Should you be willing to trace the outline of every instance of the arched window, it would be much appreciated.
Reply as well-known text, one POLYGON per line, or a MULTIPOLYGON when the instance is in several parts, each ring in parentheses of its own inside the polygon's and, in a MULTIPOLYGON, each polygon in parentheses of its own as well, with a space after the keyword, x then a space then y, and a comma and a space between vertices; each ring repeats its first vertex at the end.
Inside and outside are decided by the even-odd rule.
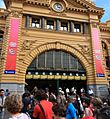
POLYGON ((0 30, 0 40, 3 40, 4 31, 0 30))
POLYGON ((105 42, 102 42, 102 46, 103 54, 105 61, 106 67, 109 67, 110 66, 110 62, 109 64, 110 60, 108 53, 108 49, 107 46, 105 42))
POLYGON ((78 59, 74 56, 69 53, 59 50, 50 50, 45 52, 44 52, 38 55, 39 56, 35 58, 32 62, 28 68, 28 70, 41 70, 39 69, 48 70, 55 70, 68 71, 83 72, 85 72, 85 69, 84 68, 78 59))

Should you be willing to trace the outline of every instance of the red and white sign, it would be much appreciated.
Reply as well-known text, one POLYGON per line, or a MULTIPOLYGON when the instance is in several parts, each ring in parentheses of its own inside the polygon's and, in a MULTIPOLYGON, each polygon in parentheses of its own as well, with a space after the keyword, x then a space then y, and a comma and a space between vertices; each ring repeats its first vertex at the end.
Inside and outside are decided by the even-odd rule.
POLYGON ((99 39, 99 32, 97 28, 93 28, 91 29, 92 31, 92 37, 93 49, 95 54, 95 58, 93 59, 95 59, 95 63, 96 73, 97 77, 103 77, 104 75, 104 70, 102 62, 102 55, 100 45, 101 47, 99 39))
POLYGON ((3 73, 8 74, 15 74, 16 68, 16 60, 17 52, 18 40, 18 36, 19 28, 20 20, 17 18, 12 18, 10 24, 11 28, 10 26, 10 32, 9 30, 10 34, 8 41, 8 50, 7 54, 6 63, 5 72, 3 73))

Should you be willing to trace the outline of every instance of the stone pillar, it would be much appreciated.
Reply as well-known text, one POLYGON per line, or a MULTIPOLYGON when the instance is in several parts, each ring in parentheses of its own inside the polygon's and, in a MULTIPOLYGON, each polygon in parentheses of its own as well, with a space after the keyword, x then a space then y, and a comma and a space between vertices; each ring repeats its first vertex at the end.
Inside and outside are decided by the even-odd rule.
POLYGON ((45 27, 45 19, 46 18, 42 17, 41 22, 41 28, 44 29, 45 27))
POLYGON ((91 83, 91 85, 89 82, 88 87, 88 88, 92 88, 94 91, 97 97, 98 96, 107 96, 108 94, 108 84, 105 74, 105 69, 103 65, 102 53, 101 42, 100 36, 99 25, 98 27, 97 23, 93 22, 92 21, 90 25, 91 31, 91 40, 92 50, 93 58, 94 74, 94 84, 91 83))
POLYGON ((89 88, 92 89, 94 91, 94 95, 100 97, 105 97, 109 95, 108 89, 108 85, 104 84, 91 84, 93 85, 88 85, 87 87, 87 91, 89 88))
POLYGON ((25 23, 25 27, 28 27, 26 28, 30 27, 30 16, 28 14, 26 17, 25 23))
POLYGON ((25 86, 24 84, 20 84, 9 82, 11 83, 7 82, 9 83, 0 83, 0 88, 5 90, 8 89, 9 89, 10 93, 12 94, 16 93, 23 94, 25 89, 24 90, 25 86))
POLYGON ((87 27, 85 22, 84 24, 83 22, 83 34, 87 33, 86 32, 86 27, 87 27))
POLYGON ((70 32, 73 32, 73 24, 71 20, 70 23, 70 32))
POLYGON ((56 31, 59 31, 59 19, 56 19, 56 31))

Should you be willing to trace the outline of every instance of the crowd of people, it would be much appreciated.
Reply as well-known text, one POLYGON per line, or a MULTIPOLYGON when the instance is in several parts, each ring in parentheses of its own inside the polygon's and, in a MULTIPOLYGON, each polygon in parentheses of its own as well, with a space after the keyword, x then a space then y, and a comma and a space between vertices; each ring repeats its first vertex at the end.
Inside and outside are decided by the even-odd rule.
POLYGON ((67 88, 64 92, 61 87, 59 88, 57 96, 54 92, 50 92, 48 88, 45 89, 45 90, 35 87, 31 93, 28 91, 26 91, 23 95, 15 94, 11 94, 8 89, 5 92, 4 89, 0 89, 0 119, 110 119, 110 97, 99 98, 94 96, 94 93, 92 89, 89 89, 87 93, 84 88, 81 88, 80 93, 81 94, 77 94, 77 90, 73 87, 71 90, 67 88))

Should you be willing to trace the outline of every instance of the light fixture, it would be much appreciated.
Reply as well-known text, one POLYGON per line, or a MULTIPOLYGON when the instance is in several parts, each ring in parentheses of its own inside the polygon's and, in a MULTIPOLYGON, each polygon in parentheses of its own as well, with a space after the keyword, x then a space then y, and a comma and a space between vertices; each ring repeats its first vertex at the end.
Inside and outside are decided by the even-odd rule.
POLYGON ((59 75, 59 73, 56 73, 56 75, 59 75))
POLYGON ((38 72, 35 72, 36 75, 38 75, 38 72))
POLYGON ((41 73, 44 75, 45 75, 45 72, 41 73))
POLYGON ((66 74, 67 73, 63 73, 64 77, 66 74))
POLYGON ((32 72, 28 72, 29 76, 31 73, 32 72))
POLYGON ((70 76, 72 76, 72 73, 70 73, 70 76))
POLYGON ((52 72, 50 72, 50 75, 52 75, 52 72))

